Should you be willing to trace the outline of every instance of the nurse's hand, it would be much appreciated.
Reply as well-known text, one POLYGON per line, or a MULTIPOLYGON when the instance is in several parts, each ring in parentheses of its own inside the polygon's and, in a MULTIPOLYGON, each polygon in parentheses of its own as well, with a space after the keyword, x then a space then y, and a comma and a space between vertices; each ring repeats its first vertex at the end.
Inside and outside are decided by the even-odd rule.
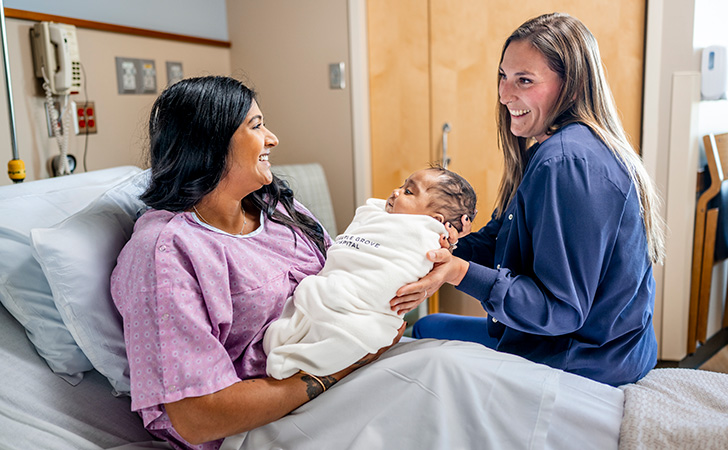
POLYGON ((397 296, 390 301, 391 309, 398 314, 405 314, 418 306, 427 298, 438 290, 443 284, 448 283, 458 285, 462 280, 467 272, 469 266, 468 262, 452 255, 450 250, 445 248, 440 249, 427 252, 427 258, 434 263, 433 269, 427 275, 416 282, 404 286, 397 291, 397 296))

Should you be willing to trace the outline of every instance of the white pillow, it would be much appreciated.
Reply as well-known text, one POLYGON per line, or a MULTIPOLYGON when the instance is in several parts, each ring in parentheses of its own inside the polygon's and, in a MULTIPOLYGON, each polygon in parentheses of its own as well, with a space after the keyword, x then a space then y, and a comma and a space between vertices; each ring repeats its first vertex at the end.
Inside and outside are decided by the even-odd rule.
POLYGON ((30 233, 31 228, 51 226, 79 211, 112 186, 141 171, 138 167, 126 166, 63 177, 22 183, 0 187, 0 301, 24 328, 29 339, 41 357, 45 359, 52 371, 74 385, 81 381, 84 373, 93 367, 66 328, 53 300, 50 287, 39 265, 31 254, 30 233))
POLYGON ((40 264, 48 280, 55 303, 66 326, 77 343, 96 369, 108 378, 117 393, 128 393, 130 389, 128 367, 121 317, 115 308, 110 293, 110 277, 119 253, 131 235, 135 221, 146 208, 138 197, 148 185, 149 174, 147 170, 112 188, 84 209, 51 228, 38 228, 31 230, 33 255, 40 264))

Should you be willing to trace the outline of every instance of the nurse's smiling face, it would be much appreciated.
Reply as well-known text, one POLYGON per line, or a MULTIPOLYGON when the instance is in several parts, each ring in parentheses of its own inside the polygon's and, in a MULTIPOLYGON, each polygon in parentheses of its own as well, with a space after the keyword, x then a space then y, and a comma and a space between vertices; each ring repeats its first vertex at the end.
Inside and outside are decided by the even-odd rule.
POLYGON ((505 105, 510 114, 510 130, 516 136, 526 138, 534 138, 540 143, 548 138, 546 122, 555 105, 563 84, 560 76, 549 67, 544 56, 527 41, 512 41, 506 49, 499 70, 499 99, 501 104, 505 105))

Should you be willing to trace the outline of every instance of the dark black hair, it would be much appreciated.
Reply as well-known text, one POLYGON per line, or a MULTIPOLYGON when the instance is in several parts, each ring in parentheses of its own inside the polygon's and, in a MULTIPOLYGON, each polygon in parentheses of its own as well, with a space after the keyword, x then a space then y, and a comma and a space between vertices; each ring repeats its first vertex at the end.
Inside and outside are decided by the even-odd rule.
MULTIPOLYGON (((206 195, 214 190, 227 172, 231 138, 243 122, 256 98, 256 93, 239 81, 232 78, 219 76, 183 79, 164 90, 152 107, 149 123, 149 160, 151 168, 151 180, 147 189, 139 198, 151 208, 177 212, 191 209, 206 195)), ((247 197, 255 206, 261 209, 268 219, 286 226, 293 231, 293 227, 299 228, 325 255, 326 249, 323 228, 313 219, 295 209, 293 193, 286 182, 274 176, 272 184, 264 186, 247 197), (275 210, 280 201, 289 216, 279 213, 275 210)))
POLYGON ((437 165, 434 165, 426 170, 432 170, 437 172, 438 183, 429 188, 434 192, 432 204, 439 212, 445 216, 445 222, 448 222, 460 232, 463 228, 461 220, 463 215, 467 215, 471 222, 473 221, 477 212, 477 197, 474 190, 467 180, 458 174, 437 165))

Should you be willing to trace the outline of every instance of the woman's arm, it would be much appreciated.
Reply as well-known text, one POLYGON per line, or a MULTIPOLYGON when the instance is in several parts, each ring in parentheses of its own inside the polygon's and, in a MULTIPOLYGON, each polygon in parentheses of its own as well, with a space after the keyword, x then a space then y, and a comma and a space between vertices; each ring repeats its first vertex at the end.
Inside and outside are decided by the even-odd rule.
POLYGON ((493 263, 496 245, 496 238, 501 228, 504 218, 503 216, 496 218, 497 211, 494 211, 488 223, 476 232, 469 235, 458 242, 457 249, 452 253, 456 256, 465 260, 490 267, 493 267, 493 263))
MULTIPOLYGON (((629 183, 624 174, 606 176, 600 161, 558 156, 533 166, 526 175, 511 205, 505 213, 508 233, 504 238, 504 251, 495 256, 495 267, 471 263, 468 272, 459 285, 458 289, 482 302, 487 313, 505 326, 524 333, 555 336, 571 333, 582 328, 593 307, 595 299, 610 292, 597 293, 610 265, 624 266, 628 261, 611 258, 627 205, 629 183)), ((635 245, 635 259, 641 261, 644 256, 639 246, 635 245)), ((613 158, 605 148, 602 152, 609 158, 613 158)))
MULTIPOLYGON (((184 439, 193 444, 211 441, 240 433, 277 420, 323 392, 323 388, 311 376, 300 373, 283 380, 270 378, 243 380, 212 394, 199 397, 189 397, 173 403, 166 404, 165 408, 174 428, 184 439)), ((345 375, 341 373, 332 376, 319 378, 329 387, 345 375)))
MULTIPOLYGON (((243 380, 212 394, 196 397, 189 397, 176 402, 165 404, 165 409, 177 433, 190 443, 195 444, 216 440, 244 432, 277 420, 325 391, 317 379, 321 381, 327 389, 357 369, 375 360, 392 345, 381 349, 376 353, 368 355, 346 369, 326 377, 315 377, 301 372, 291 377, 281 380, 266 378, 243 380)), ((400 329, 392 344, 396 344, 402 336, 406 326, 406 322, 400 329)))

